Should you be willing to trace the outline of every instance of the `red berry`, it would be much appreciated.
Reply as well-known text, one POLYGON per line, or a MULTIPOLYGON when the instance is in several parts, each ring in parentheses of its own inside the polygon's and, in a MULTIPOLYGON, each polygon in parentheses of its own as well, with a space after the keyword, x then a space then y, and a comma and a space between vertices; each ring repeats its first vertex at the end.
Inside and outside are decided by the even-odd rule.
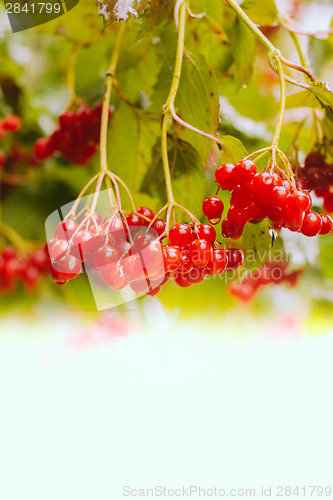
POLYGON ((270 205, 270 197, 272 193, 275 183, 274 178, 268 173, 262 173, 260 174, 256 174, 253 178, 251 185, 251 190, 255 198, 256 204, 263 206, 270 205))
POLYGON ((54 234, 57 239, 65 239, 69 240, 73 235, 78 227, 78 226, 77 222, 71 219, 67 219, 59 223, 56 229, 54 234))
POLYGON ((333 193, 330 193, 330 192, 324 197, 323 206, 324 210, 327 212, 332 213, 333 211, 333 193))
POLYGON ((1 255, 2 257, 5 261, 17 256, 17 251, 15 247, 11 246, 8 246, 2 250, 1 255))
POLYGON ((190 260, 189 251, 186 249, 181 251, 181 264, 179 268, 178 269, 177 273, 184 274, 190 272, 193 267, 193 264, 191 258, 190 260))
POLYGON ((223 164, 219 166, 215 172, 215 177, 216 181, 222 189, 226 190, 231 191, 237 186, 238 180, 235 174, 235 166, 231 164, 223 164))
POLYGON ((253 196, 248 190, 245 185, 241 185, 236 187, 233 191, 231 195, 230 201, 230 205, 234 206, 236 208, 241 208, 249 206, 253 201, 253 196))
POLYGON ((21 122, 20 118, 14 115, 9 115, 5 117, 4 117, 1 124, 2 128, 6 131, 12 131, 10 132, 17 131, 21 126, 21 122))
POLYGON ((51 157, 54 154, 55 150, 49 139, 50 138, 41 138, 36 140, 36 142, 34 146, 34 153, 37 159, 40 160, 44 160, 51 157))
POLYGON ((227 271, 236 269, 243 265, 244 261, 244 255, 242 251, 238 249, 232 248, 226 249, 226 253, 228 258, 228 264, 226 269, 227 271))
POLYGON ((125 287, 128 283, 123 270, 122 266, 117 262, 113 262, 102 271, 102 276, 105 283, 111 288, 115 290, 119 290, 125 287))
POLYGON ((201 268, 205 267, 208 263, 211 257, 212 249, 211 243, 204 239, 195 239, 189 247, 189 256, 193 264, 198 267, 201 268))
POLYGON ((160 272, 164 272, 163 253, 163 249, 161 244, 158 240, 154 240, 147 246, 141 250, 140 254, 142 258, 144 264, 144 268, 146 271, 149 278, 154 276, 155 274, 160 272))
POLYGON ((230 223, 235 225, 244 227, 247 222, 251 219, 251 215, 248 207, 241 208, 237 209, 232 207, 230 207, 227 214, 227 217, 230 223))
POLYGON ((296 231, 300 229, 302 225, 304 217, 304 212, 296 211, 292 209, 290 209, 288 205, 284 208, 283 213, 283 218, 285 227, 292 229, 296 231))
POLYGON ((145 275, 139 254, 135 254, 128 257, 124 258, 121 262, 123 269, 124 274, 128 282, 132 282, 136 280, 140 280, 145 279, 145 275))
POLYGON ((209 197, 204 200, 202 204, 202 211, 205 216, 210 220, 214 220, 216 219, 220 220, 224 209, 224 205, 221 199, 216 196, 212 196, 214 197, 209 197))
POLYGON ((304 235, 310 237, 316 236, 321 230, 322 226, 322 220, 319 214, 315 212, 311 211, 309 211, 305 213, 303 223, 301 227, 300 232, 304 235))
POLYGON ((152 220, 154 217, 154 213, 150 208, 146 207, 138 207, 136 212, 142 215, 150 220, 152 220))
POLYGON ((216 240, 216 231, 211 225, 207 224, 201 224, 196 227, 196 228, 199 240, 200 239, 204 239, 212 243, 216 240))
POLYGON ((130 286, 132 290, 136 293, 144 294, 149 293, 149 289, 150 289, 149 285, 149 281, 146 279, 141 279, 143 280, 138 280, 131 283, 130 286))
POLYGON ((299 211, 304 212, 310 210, 310 209, 312 205, 312 201, 311 197, 307 192, 300 190, 296 190, 288 195, 287 200, 287 205, 289 210, 293 211, 299 211))
POLYGON ((137 235, 134 240, 134 251, 139 252, 156 240, 154 236, 148 233, 142 233, 138 235, 137 235))
POLYGON ((225 218, 222 223, 221 230, 223 237, 228 238, 235 239, 239 239, 242 235, 244 228, 244 226, 234 224, 227 218, 225 218))
POLYGON ((68 110, 64 112, 59 116, 59 122, 62 128, 67 128, 67 129, 75 126, 77 119, 76 115, 73 111, 69 110, 68 110))
POLYGON ((320 235, 324 235, 328 234, 332 231, 333 227, 333 222, 332 218, 328 215, 326 214, 322 214, 321 217, 322 225, 321 229, 319 233, 320 235))
POLYGON ((208 263, 207 267, 210 273, 211 274, 215 276, 220 275, 223 273, 226 268, 228 264, 228 257, 227 252, 221 249, 217 249, 215 248, 212 252, 210 261, 208 263))
POLYGON ((102 247, 95 253, 94 260, 94 265, 96 269, 104 269, 110 264, 114 262, 118 261, 118 253, 116 249, 112 247, 106 245, 102 247))
POLYGON ((85 230, 80 230, 80 231, 76 233, 73 237, 73 246, 77 248, 80 255, 82 261, 84 261, 91 248, 91 242, 93 238, 93 234, 89 231, 85 230))
POLYGON ((288 191, 285 187, 281 185, 282 186, 275 186, 272 191, 271 196, 271 204, 275 207, 283 207, 286 205, 288 197, 292 195, 288 195, 288 191))
POLYGON ((170 230, 169 233, 169 240, 171 245, 174 246, 185 247, 189 245, 193 240, 193 235, 191 227, 186 224, 182 223, 174 225, 170 230))
POLYGON ((250 160, 243 160, 241 161, 235 165, 235 176, 237 177, 238 183, 238 184, 242 184, 251 180, 256 173, 257 175, 257 168, 254 162, 250 160))
POLYGON ((69 247, 68 241, 66 240, 53 240, 53 243, 49 242, 48 245, 48 251, 51 261, 57 260, 66 253, 69 247))
POLYGON ((150 230, 153 230, 150 232, 154 235, 156 231, 156 237, 158 237, 162 235, 165 231, 165 223, 162 219, 158 218, 157 218, 151 226, 150 230))
POLYGON ((164 264, 166 272, 173 272, 177 270, 180 266, 182 262, 181 257, 181 251, 179 248, 166 245, 163 249, 163 254, 164 264))
POLYGON ((80 274, 81 270, 81 262, 75 255, 67 254, 58 260, 53 263, 53 268, 64 278, 68 280, 76 277, 80 274))

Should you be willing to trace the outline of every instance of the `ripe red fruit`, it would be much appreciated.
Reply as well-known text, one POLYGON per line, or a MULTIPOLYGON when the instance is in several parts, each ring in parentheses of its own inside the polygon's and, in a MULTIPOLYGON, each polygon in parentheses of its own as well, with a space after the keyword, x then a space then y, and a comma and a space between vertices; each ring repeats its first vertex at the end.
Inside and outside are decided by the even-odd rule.
POLYGON ((140 280, 145 279, 145 275, 139 254, 135 254, 128 257, 124 258, 121 262, 123 269, 124 274, 126 278, 129 283, 136 280, 140 280))
POLYGON ((18 277, 22 271, 22 263, 18 257, 14 256, 9 259, 4 261, 4 263, 2 267, 2 271, 1 273, 4 278, 13 279, 18 277))
POLYGON ((202 211, 205 216, 210 220, 212 220, 216 219, 220 220, 224 209, 224 205, 221 199, 216 196, 212 196, 205 199, 202 204, 202 211))
POLYGON ((175 276, 175 281, 177 284, 179 286, 184 288, 189 287, 193 285, 193 283, 188 279, 187 274, 182 274, 179 272, 177 272, 175 276))
POLYGON ((80 274, 81 270, 81 262, 75 255, 67 254, 57 260, 53 262, 53 268, 64 278, 68 280, 76 277, 80 274))
POLYGON ((193 264, 198 267, 201 268, 205 267, 208 263, 211 257, 212 247, 211 243, 204 239, 196 239, 189 245, 189 256, 193 264))
POLYGON ((238 185, 238 180, 235 174, 235 166, 232 164, 223 164, 219 166, 215 172, 215 177, 216 181, 222 189, 231 191, 238 185))
POLYGON ((144 264, 144 268, 148 276, 149 277, 153 277, 156 273, 164 271, 163 256, 162 245, 158 240, 154 240, 147 246, 141 250, 140 254, 142 258, 144 264))
POLYGON ((323 206, 324 210, 327 212, 332 213, 333 211, 333 193, 330 193, 330 192, 324 197, 323 206))
POLYGON ((270 204, 270 197, 272 192, 275 185, 274 179, 269 173, 265 172, 264 173, 256 174, 253 178, 251 185, 251 191, 256 198, 256 203, 264 206, 270 204))
POLYGON ((150 287, 149 286, 149 281, 146 279, 141 279, 143 280, 138 280, 131 283, 130 286, 132 290, 136 293, 144 294, 149 292, 150 287))
POLYGON ((169 240, 171 245, 174 246, 185 247, 189 245, 192 241, 193 239, 193 235, 191 227, 186 224, 182 223, 174 225, 170 230, 169 233, 169 240))
POLYGON ((245 185, 238 185, 233 191, 231 195, 230 201, 230 205, 234 206, 236 208, 241 208, 249 206, 253 201, 253 196, 249 191, 245 185))
POLYGON ((66 253, 69 247, 68 241, 66 240, 55 240, 57 241, 53 241, 53 243, 49 242, 48 246, 48 250, 51 261, 57 260, 66 253))
POLYGON ((79 254, 80 254, 81 260, 83 262, 87 255, 90 250, 91 240, 92 242, 93 235, 90 231, 82 230, 81 230, 75 234, 73 238, 73 247, 76 248, 76 246, 79 254))
POLYGON ((226 249, 226 253, 228 258, 228 264, 226 269, 227 271, 236 269, 242 265, 243 265, 244 261, 244 254, 241 250, 233 248, 226 249))
POLYGON ((163 249, 163 255, 165 270, 167 272, 175 272, 180 266, 182 262, 181 257, 181 251, 179 248, 166 245, 163 249))
POLYGON ((128 282, 124 274, 123 268, 118 262, 113 262, 102 271, 102 276, 105 283, 111 288, 115 290, 119 290, 125 287, 128 283, 128 282))
POLYGON ((226 268, 228 264, 228 257, 227 252, 221 249, 217 249, 215 248, 212 252, 210 260, 207 265, 207 268, 210 273, 211 274, 215 276, 220 275, 223 273, 226 268))
POLYGON ((165 231, 165 221, 159 218, 157 218, 151 226, 152 232, 153 235, 155 230, 157 234, 155 235, 158 237, 162 235, 165 231))
POLYGON ((222 222, 221 230, 223 237, 228 238, 235 239, 239 239, 242 235, 245 226, 233 224, 228 218, 225 218, 222 222))
POLYGON ((57 239, 65 239, 69 240, 73 235, 78 227, 78 226, 77 222, 71 219, 67 219, 59 223, 56 229, 54 234, 57 239))
POLYGON ((256 173, 257 175, 257 168, 254 162, 250 160, 243 160, 241 161, 235 165, 235 175, 239 184, 242 184, 251 180, 256 173))
POLYGON ((328 215, 326 214, 322 214, 321 217, 322 225, 321 229, 319 233, 320 235, 324 235, 328 234, 332 231, 333 227, 333 222, 332 218, 328 215))
POLYGON ((191 258, 190 260, 189 251, 186 249, 181 251, 181 264, 179 268, 178 269, 177 273, 184 274, 190 272, 193 267, 193 264, 191 258))
POLYGON ((35 157, 39 160, 44 160, 51 157, 54 153, 55 151, 53 146, 49 138, 39 138, 36 142, 34 146, 34 151, 35 157))
POLYGON ((17 256, 17 251, 15 247, 11 246, 8 246, 2 250, 1 255, 1 256, 5 261, 17 256))
POLYGON ((283 207, 286 205, 288 197, 292 195, 288 195, 288 191, 285 187, 285 186, 280 185, 282 186, 275 186, 272 191, 271 196, 271 204, 275 207, 283 207))
POLYGON ((61 127, 66 129, 71 128, 74 126, 75 126, 77 118, 75 113, 73 111, 69 110, 68 110, 64 112, 59 116, 59 122, 61 126, 61 127))
POLYGON ((1 123, 3 130, 12 132, 15 131, 19 130, 21 126, 21 122, 20 118, 14 115, 8 115, 3 118, 3 119, 1 123))
POLYGON ((251 219, 251 215, 248 207, 241 208, 237 209, 232 207, 230 207, 228 211, 227 217, 231 224, 238 226, 244 227, 247 222, 251 219))
POLYGON ((283 212, 283 218, 285 227, 286 227, 291 230, 292 228, 296 231, 300 229, 302 225, 304 218, 304 212, 296 211, 294 209, 290 209, 288 204, 284 209, 283 212))
POLYGON ((303 223, 301 227, 300 232, 304 235, 310 237, 316 236, 321 230, 322 226, 322 220, 319 214, 315 212, 311 211, 309 211, 305 213, 303 223))
POLYGON ((152 220, 154 217, 154 213, 150 208, 141 206, 143 207, 137 207, 137 214, 138 212, 141 216, 142 215, 150 220, 152 220))
POLYGON ((196 227, 197 231, 198 238, 200 239, 204 239, 212 243, 216 240, 216 231, 211 225, 207 224, 201 224, 196 227))
POLYGON ((292 211, 300 211, 304 212, 310 210, 310 209, 312 205, 312 200, 310 195, 305 191, 300 190, 296 190, 294 191, 288 195, 287 200, 287 205, 289 210, 292 211))
POLYGON ((110 264, 117 261, 119 256, 117 250, 114 248, 107 245, 106 245, 102 247, 95 253, 94 260, 94 265, 96 269, 104 269, 110 264))
POLYGON ((149 245, 153 242, 155 241, 155 237, 149 233, 142 233, 138 235, 137 235, 134 240, 134 251, 139 252, 149 245))

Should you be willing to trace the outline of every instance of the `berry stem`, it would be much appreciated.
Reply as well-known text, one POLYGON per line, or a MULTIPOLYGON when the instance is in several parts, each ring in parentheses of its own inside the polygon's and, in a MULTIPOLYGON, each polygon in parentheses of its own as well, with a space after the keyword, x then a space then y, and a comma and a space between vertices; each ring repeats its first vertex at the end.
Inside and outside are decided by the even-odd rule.
POLYGON ((168 146, 167 142, 168 126, 169 119, 172 115, 172 110, 178 90, 181 74, 184 52, 185 25, 186 21, 187 0, 178 0, 175 7, 175 16, 179 13, 178 34, 177 50, 172 82, 167 100, 163 107, 162 128, 162 133, 161 142, 163 167, 167 193, 168 202, 173 204, 174 200, 171 178, 168 154, 168 146))
POLYGON ((280 85, 280 105, 278 119, 276 126, 273 140, 272 145, 272 153, 273 163, 275 163, 275 154, 278 147, 279 140, 283 123, 286 103, 286 84, 285 77, 281 61, 280 56, 276 54, 272 54, 273 61, 276 65, 277 71, 279 77, 280 85))
POLYGON ((72 208, 69 212, 65 217, 64 220, 75 214, 76 211, 83 196, 88 189, 98 178, 100 174, 96 174, 84 187, 81 191, 76 200, 72 208))
POLYGON ((100 141, 100 168, 101 172, 105 172, 108 170, 107 161, 107 136, 109 117, 109 110, 112 87, 115 76, 115 73, 119 57, 122 42, 126 26, 126 22, 121 22, 114 50, 111 59, 110 64, 106 76, 106 87, 103 102, 101 122, 100 141))
POLYGON ((76 100, 75 79, 76 64, 77 60, 77 55, 78 47, 74 44, 73 43, 70 53, 68 62, 67 75, 67 83, 69 98, 69 102, 68 107, 70 107, 72 103, 76 100))
POLYGON ((13 228, 2 221, 0 221, 0 233, 4 236, 18 249, 24 251, 35 247, 36 245, 35 243, 28 241, 24 240, 13 228))

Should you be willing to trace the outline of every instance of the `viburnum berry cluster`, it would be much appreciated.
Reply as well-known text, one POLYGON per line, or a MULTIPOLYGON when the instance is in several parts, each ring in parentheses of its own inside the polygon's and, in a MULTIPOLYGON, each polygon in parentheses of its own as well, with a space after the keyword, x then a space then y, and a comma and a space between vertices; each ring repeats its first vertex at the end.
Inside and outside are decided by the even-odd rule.
POLYGON ((27 291, 33 291, 36 287, 41 277, 50 273, 50 265, 43 248, 38 248, 32 251, 23 252, 12 246, 6 246, 0 253, 0 293, 8 293, 15 290, 19 282, 23 283, 24 286, 27 291))
POLYGON ((180 287, 187 287, 203 281, 207 275, 219 276, 225 271, 238 268, 244 261, 244 256, 241 250, 230 248, 226 250, 216 247, 216 231, 210 224, 189 224, 181 223, 173 225, 170 230, 166 232, 166 223, 146 207, 139 207, 136 211, 129 214, 123 220, 118 214, 103 219, 96 211, 88 220, 85 213, 79 221, 69 218, 60 222, 54 233, 54 237, 46 246, 46 251, 52 264, 52 277, 59 286, 76 277, 85 270, 97 271, 101 279, 113 290, 119 290, 129 285, 135 293, 156 295, 167 281, 173 278, 180 287))
POLYGON ((304 189, 311 190, 327 190, 331 184, 333 186, 333 164, 327 163, 324 155, 319 151, 313 151, 308 154, 304 161, 304 165, 296 170, 298 186, 304 189))
POLYGON ((233 281, 229 286, 229 290, 231 294, 245 303, 251 301, 259 290, 264 287, 269 285, 286 284, 292 287, 296 286, 299 279, 303 272, 301 269, 288 271, 289 262, 286 260, 279 260, 272 258, 268 258, 265 263, 253 272, 252 271, 248 271, 240 283, 233 281))
MULTIPOLYGON (((78 165, 84 165, 88 163, 93 156, 97 153, 100 136, 101 119, 102 111, 102 103, 98 103, 95 107, 81 106, 76 111, 68 110, 62 113, 59 118, 59 124, 55 131, 47 138, 41 138, 36 141, 34 149, 36 158, 41 161, 49 158, 57 153, 61 154, 64 158, 78 165)), ((109 119, 113 114, 113 108, 109 108, 109 119)))
MULTIPOLYGON (((246 159, 236 164, 224 164, 218 167, 215 172, 215 179, 220 188, 231 192, 230 207, 222 223, 222 235, 227 238, 237 239, 241 237, 245 226, 247 222, 257 223, 267 218, 273 223, 275 230, 283 227, 295 232, 299 232, 306 236, 311 236, 327 234, 331 232, 333 227, 333 222, 330 216, 325 214, 321 215, 312 210, 312 200, 310 195, 307 191, 297 188, 286 175, 275 172, 268 172, 258 173, 256 165, 253 161, 246 159)), ((205 199, 202 208, 205 215, 210 219, 220 220, 223 208, 223 203, 218 201, 218 196, 205 199)))
MULTIPOLYGON (((0 120, 0 140, 3 139, 6 134, 15 132, 20 129, 21 125, 21 121, 20 118, 15 115, 8 115, 1 119, 0 120)), ((2 168, 5 164, 7 158, 5 153, 1 148, 0 151, 0 168, 2 168)))

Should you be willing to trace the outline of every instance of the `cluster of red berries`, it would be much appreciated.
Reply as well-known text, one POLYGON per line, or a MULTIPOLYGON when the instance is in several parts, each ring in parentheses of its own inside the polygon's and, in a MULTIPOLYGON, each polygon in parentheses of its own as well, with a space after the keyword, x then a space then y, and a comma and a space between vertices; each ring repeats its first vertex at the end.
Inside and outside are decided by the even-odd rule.
MULTIPOLYGON (((21 125, 21 119, 14 115, 8 115, 1 119, 0 120, 0 140, 8 133, 16 132, 16 131, 20 129, 21 125)), ((6 156, 3 150, 1 148, 0 150, 0 167, 1 169, 4 165, 6 161, 6 156)))
POLYGON ((285 283, 292 287, 296 286, 299 278, 303 271, 301 270, 295 270, 288 272, 287 269, 289 264, 288 261, 282 260, 269 259, 253 273, 249 270, 240 283, 234 281, 229 285, 229 290, 232 295, 244 302, 248 302, 252 300, 260 288, 268 285, 285 283))
MULTIPOLYGON (((93 109, 87 106, 81 106, 76 112, 68 110, 61 114, 59 118, 59 124, 55 131, 48 138, 41 138, 36 141, 34 150, 37 160, 44 160, 52 157, 55 153, 59 153, 66 159, 79 165, 85 165, 97 153, 100 135, 100 131, 102 110, 102 103, 98 103, 93 109)), ((109 114, 110 119, 113 112, 110 107, 109 114)))
POLYGON ((236 249, 223 250, 215 247, 216 233, 214 228, 208 224, 199 224, 194 227, 188 224, 175 224, 167 234, 164 220, 154 217, 154 213, 147 207, 139 207, 135 213, 131 213, 124 220, 117 215, 104 219, 96 212, 90 219, 83 215, 80 223, 72 219, 61 221, 55 231, 54 237, 45 247, 51 261, 53 278, 57 284, 63 284, 79 275, 84 269, 97 271, 99 277, 112 289, 119 290, 129 285, 134 292, 155 295, 169 279, 174 279, 179 286, 186 287, 203 281, 207 275, 220 275, 226 270, 235 269, 244 263, 243 253, 236 249))
POLYGON ((300 188, 311 190, 323 190, 327 189, 329 185, 333 184, 333 165, 326 162, 324 155, 319 152, 315 151, 308 154, 305 160, 303 167, 297 170, 297 183, 300 188))
MULTIPOLYGON (((293 187, 288 179, 283 179, 278 173, 258 173, 255 163, 249 160, 244 160, 236 164, 224 164, 216 169, 215 178, 220 188, 231 192, 230 207, 225 218, 222 223, 222 235, 227 238, 237 239, 241 237, 244 227, 247 222, 257 223, 266 218, 270 219, 277 230, 283 227, 295 232, 299 232, 307 236, 314 236, 318 234, 327 234, 331 232, 333 225, 331 217, 325 214, 321 215, 311 210, 312 200, 308 192, 293 187)), ((220 216, 223 210, 223 203, 217 196, 203 200, 203 213, 211 219, 216 215, 220 216)))
POLYGON ((4 292, 8 293, 14 291, 19 281, 22 282, 27 291, 33 291, 38 283, 42 275, 49 274, 50 270, 50 265, 43 249, 37 249, 28 253, 19 252, 15 247, 8 246, 0 252, 0 293, 4 292))

